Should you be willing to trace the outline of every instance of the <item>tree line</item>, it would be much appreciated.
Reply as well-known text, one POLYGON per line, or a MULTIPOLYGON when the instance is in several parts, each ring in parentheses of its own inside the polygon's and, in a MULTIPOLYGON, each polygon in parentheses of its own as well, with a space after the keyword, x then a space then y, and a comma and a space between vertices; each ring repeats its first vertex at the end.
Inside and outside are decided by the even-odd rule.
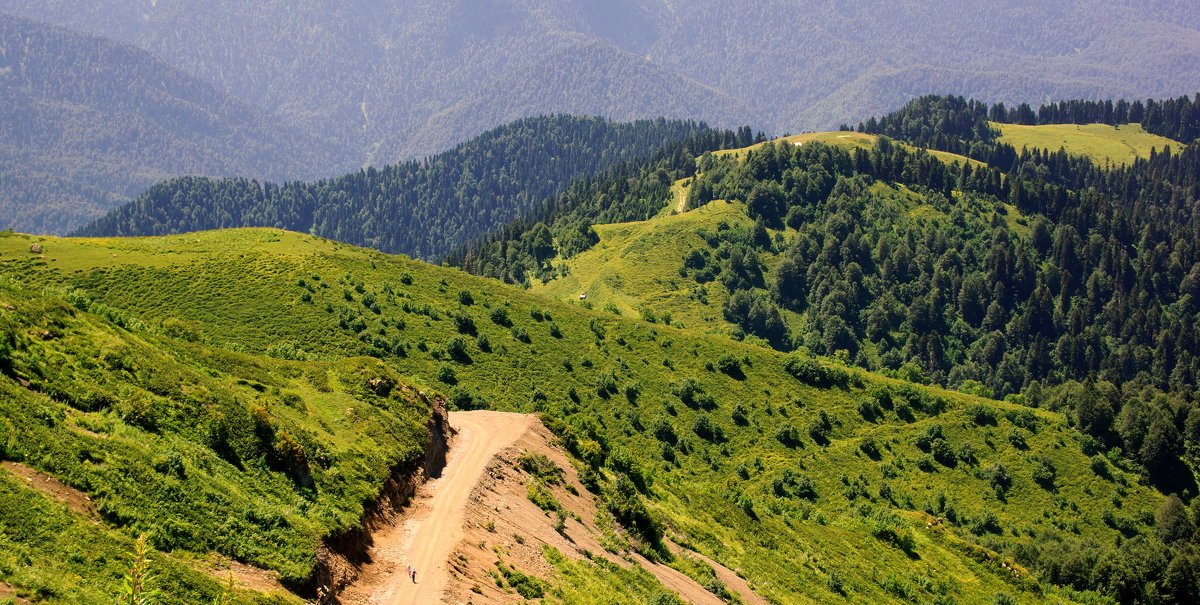
POLYGON ((576 179, 646 156, 673 142, 714 131, 702 122, 658 119, 616 124, 599 118, 559 115, 524 119, 496 129, 444 153, 419 161, 402 162, 379 169, 370 167, 337 178, 312 182, 273 183, 241 178, 221 179, 182 177, 155 185, 135 200, 73 233, 79 236, 145 236, 234 227, 271 227, 310 233, 348 243, 431 260, 437 259, 454 248, 532 211, 576 179))

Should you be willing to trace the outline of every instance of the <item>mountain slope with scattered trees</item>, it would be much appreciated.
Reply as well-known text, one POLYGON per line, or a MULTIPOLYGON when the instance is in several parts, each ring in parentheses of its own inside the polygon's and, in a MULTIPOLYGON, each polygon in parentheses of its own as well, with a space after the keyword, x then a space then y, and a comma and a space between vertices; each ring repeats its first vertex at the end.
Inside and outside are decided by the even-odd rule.
MULTIPOLYGON (((1164 495, 1138 479, 1136 465, 1117 450, 1101 451, 1061 413, 956 393, 869 373, 804 353, 786 354, 716 336, 580 308, 470 274, 295 233, 253 228, 154 238, 78 240, 0 234, 0 273, 6 281, 63 297, 45 303, 65 314, 84 307, 125 327, 112 333, 183 351, 217 373, 196 372, 213 395, 191 388, 191 373, 162 373, 141 356, 113 379, 142 381, 172 401, 180 387, 188 400, 162 404, 164 433, 175 428, 176 411, 232 409, 243 393, 281 423, 309 417, 313 430, 356 430, 391 406, 368 393, 363 404, 348 402, 337 389, 378 388, 376 369, 427 392, 445 391, 452 406, 538 413, 571 455, 583 487, 578 493, 597 502, 603 547, 618 556, 643 555, 689 575, 718 598, 729 591, 706 564, 670 549, 674 542, 738 571, 759 595, 780 603, 827 601, 1089 602, 1107 597, 1127 603, 1174 603, 1187 598, 1195 572, 1192 503, 1164 495), (259 355, 310 361, 263 360, 259 355)), ((529 560, 499 554, 504 565, 487 568, 527 599, 565 593, 631 604, 674 601, 618 566, 537 547, 529 560)), ((22 391, 18 377, 41 391, 105 376, 111 355, 90 371, 95 355, 67 348, 68 341, 14 325, 19 354, 16 377, 0 374, 0 384, 22 391), (58 349, 70 363, 35 371, 29 363, 58 349)), ((114 415, 80 397, 48 401, 34 392, 31 405, 7 413, 40 430, 36 409, 69 407, 67 423, 95 429, 114 415)), ((554 468, 532 459, 519 472, 531 476, 528 498, 546 512, 545 524, 558 519, 554 468)), ((47 556, 43 576, 18 576, 0 563, 0 581, 42 586, 72 560, 47 556)), ((208 552, 203 524, 189 536, 173 534, 178 555, 208 552)), ((355 460, 347 454, 327 456, 334 466, 323 472, 313 464, 319 495, 329 495, 337 466, 355 460)), ((0 455, 42 465, 32 448, 55 449, 52 439, 21 446, 0 455)), ((94 488, 71 471, 96 465, 63 461, 65 468, 45 467, 86 491, 94 488)), ((203 475, 184 456, 183 470, 190 481, 203 475)), ((2 294, 1 302, 28 311, 22 298, 2 294)), ((298 437, 313 461, 323 453, 298 437)), ((294 534, 264 513, 273 531, 294 534)), ((214 549, 249 559, 219 542, 214 549)), ((0 318, 28 316, 0 309, 0 318)), ((354 444, 351 433, 331 441, 354 444)))
MULTIPOLYGON (((1170 489, 1188 489, 1193 484, 1184 464, 1200 467, 1200 410, 1194 406, 1200 344, 1196 331, 1200 259, 1196 245, 1200 147, 1194 142, 1179 153, 1158 153, 1106 170, 1066 151, 1018 150, 997 142, 988 122, 1005 110, 955 97, 929 97, 863 128, 981 159, 988 165, 949 163, 882 138, 872 149, 768 143, 741 154, 702 157, 694 169, 682 165, 671 176, 687 184, 685 209, 700 208, 714 200, 737 200, 746 217, 696 231, 698 246, 671 261, 679 274, 670 279, 681 293, 720 290, 711 327, 784 350, 805 349, 908 378, 1069 411, 1098 448, 1118 447, 1141 463, 1148 477, 1170 489)), ((559 245, 559 257, 538 258, 519 252, 540 224, 586 232, 623 208, 635 215, 646 198, 635 194, 605 204, 603 214, 577 199, 562 197, 557 211, 483 241, 451 260, 470 270, 515 281, 520 274, 556 279, 567 272, 562 260, 584 248, 559 245)), ((1116 103, 1130 111, 1150 109, 1172 118, 1146 119, 1148 130, 1187 134, 1196 101, 1181 99, 1159 103, 1116 103)), ((1111 104, 1065 103, 1041 111, 1051 117, 1071 106, 1085 121, 1111 104)), ((646 166, 631 183, 663 183, 646 166)), ((672 311, 647 305, 652 314, 672 311)), ((595 192, 615 183, 591 185, 595 192)))

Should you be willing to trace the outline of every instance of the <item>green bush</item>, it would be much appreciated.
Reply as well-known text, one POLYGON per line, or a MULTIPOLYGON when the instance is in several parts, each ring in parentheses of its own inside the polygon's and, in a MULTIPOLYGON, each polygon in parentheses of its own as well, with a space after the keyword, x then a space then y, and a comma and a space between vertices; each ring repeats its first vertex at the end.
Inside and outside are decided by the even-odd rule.
POLYGON ((782 444, 790 448, 798 447, 802 444, 800 432, 795 426, 789 423, 783 423, 777 430, 774 437, 782 444))
POLYGON ((728 354, 721 356, 716 362, 715 369, 733 378, 740 380, 745 378, 742 367, 741 361, 732 355, 728 354))
POLYGON ((997 415, 995 409, 989 406, 981 404, 975 404, 966 409, 966 414, 969 419, 976 424, 981 426, 988 425, 996 425, 997 421, 997 415))
POLYGON ((498 306, 492 309, 489 315, 490 320, 497 325, 504 327, 511 327, 512 323, 509 317, 508 312, 506 307, 498 306))
POLYGON ((844 369, 822 366, 816 359, 793 354, 787 358, 784 364, 784 370, 801 382, 814 387, 822 388, 835 387, 846 388, 850 382, 850 376, 844 369))

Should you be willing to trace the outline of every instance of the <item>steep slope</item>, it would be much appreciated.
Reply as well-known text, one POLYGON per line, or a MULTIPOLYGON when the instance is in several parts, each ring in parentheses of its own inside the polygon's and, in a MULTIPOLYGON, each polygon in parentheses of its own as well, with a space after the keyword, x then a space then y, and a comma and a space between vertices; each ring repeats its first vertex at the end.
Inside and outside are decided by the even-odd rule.
MULTIPOLYGON (((618 592, 626 600, 663 598, 672 593, 682 594, 685 602, 714 605, 725 602, 694 579, 673 568, 638 557, 624 559, 606 551, 600 542, 605 536, 595 520, 599 511, 557 440, 533 415, 483 411, 453 412, 449 418, 457 433, 443 476, 423 486, 402 521, 377 533, 362 580, 337 596, 343 605, 461 602, 516 603, 557 590, 546 588, 566 573, 579 573, 580 563, 591 556, 607 562, 625 583, 618 592), (405 574, 414 563, 418 573, 416 583, 405 574)), ((734 572, 709 560, 709 564, 737 587, 733 590, 747 603, 766 604, 734 572)))
POLYGON ((0 102, 4 107, 0 121, 0 228, 63 234, 138 194, 152 182, 177 175, 242 176, 276 179, 310 177, 348 167, 334 145, 306 135, 165 64, 161 60, 137 48, 0 13, 0 102))
MULTIPOLYGON (((0 291, 0 459, 5 460, 0 480, 0 581, 18 587, 18 595, 50 603, 111 603, 131 565, 132 536, 143 536, 150 550, 151 573, 165 603, 214 602, 231 566, 239 577, 276 578, 291 589, 311 595, 334 558, 359 554, 340 537, 354 534, 376 496, 403 497, 384 488, 390 478, 402 482, 438 448, 426 425, 435 404, 376 360, 362 358, 306 364, 252 356, 195 344, 198 334, 177 322, 168 322, 159 335, 145 332, 122 311, 66 293, 65 300, 16 288, 6 272, 0 291), (319 557, 318 544, 329 544, 319 557)), ((236 602, 291 603, 300 600, 274 582, 276 595, 258 594, 273 583, 258 579, 225 595, 236 602)))
MULTIPOLYGON (((398 373, 447 391, 454 407, 545 412, 544 421, 571 454, 586 498, 595 499, 602 546, 611 553, 663 561, 720 595, 715 568, 670 551, 673 542, 740 573, 754 593, 779 603, 838 600, 892 602, 920 599, 1071 601, 1074 594, 1053 584, 1103 592, 1134 603, 1125 586, 1181 595, 1186 577, 1167 574, 1166 568, 1189 571, 1187 540, 1151 527, 1164 496, 1140 482, 1116 451, 1104 455, 1059 414, 901 382, 800 355, 788 357, 761 347, 582 309, 470 275, 298 234, 266 230, 239 230, 157 238, 73 240, 0 236, 4 273, 32 284, 79 288, 77 297, 118 309, 150 326, 177 319, 211 344, 286 357, 336 359, 363 351, 378 356, 398 373), (1078 575, 1094 559, 1120 571, 1078 575)), ((500 551, 505 566, 494 569, 506 587, 529 587, 535 574, 552 602, 591 602, 599 595, 618 602, 642 603, 657 584, 608 563, 542 553, 540 561, 513 563, 500 551), (627 579, 647 592, 621 593, 627 579)), ((547 486, 527 488, 527 496, 545 510, 555 511, 563 493, 538 466, 547 486)), ((1175 524, 1177 503, 1158 516, 1175 524)))
POLYGON ((433 153, 508 120, 541 113, 596 112, 620 120, 666 115, 701 119, 724 126, 748 123, 769 131, 825 128, 891 109, 920 94, 948 92, 1011 102, 1074 98, 1165 96, 1194 92, 1200 85, 1200 21, 1178 0, 1154 0, 1133 5, 1117 0, 1060 5, 1025 0, 891 3, 878 0, 851 5, 823 0, 695 0, 685 3, 656 0, 489 1, 367 0, 345 6, 310 0, 285 4, 229 0, 201 5, 172 1, 62 0, 2 0, 0 9, 119 39, 146 49, 243 100, 350 146, 378 164, 433 153))
POLYGON ((279 185, 244 179, 219 180, 182 178, 155 185, 137 200, 76 231, 80 236, 158 235, 208 229, 252 226, 275 227, 315 234, 386 251, 433 260, 536 209, 546 200, 555 196, 572 181, 606 171, 620 164, 675 153, 689 154, 739 144, 733 133, 717 131, 697 122, 660 120, 619 123, 599 119, 561 115, 520 120, 493 130, 451 150, 419 162, 407 162, 310 183, 292 182, 279 185))

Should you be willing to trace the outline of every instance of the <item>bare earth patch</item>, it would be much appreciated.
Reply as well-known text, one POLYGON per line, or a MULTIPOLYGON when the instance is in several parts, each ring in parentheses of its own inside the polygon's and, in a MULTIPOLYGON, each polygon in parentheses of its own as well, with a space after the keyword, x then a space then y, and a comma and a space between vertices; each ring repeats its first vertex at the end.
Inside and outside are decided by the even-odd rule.
MULTIPOLYGON (((413 603, 488 604, 524 603, 522 596, 497 587, 494 577, 498 563, 553 583, 555 570, 543 557, 543 546, 551 546, 571 559, 603 558, 623 567, 641 566, 655 576, 663 586, 695 605, 720 605, 724 602, 687 576, 665 565, 651 563, 635 553, 614 554, 601 547, 595 498, 584 489, 565 452, 554 445, 555 437, 532 416, 491 412, 451 413, 451 425, 458 430, 443 475, 420 488, 414 502, 393 525, 376 533, 371 562, 361 571, 358 581, 339 596, 337 602, 349 605, 393 605, 413 603), (543 455, 563 471, 561 483, 545 487, 568 513, 561 531, 555 529, 555 516, 539 508, 528 498, 528 485, 532 478, 519 468, 518 458, 527 453, 543 455), (406 573, 409 565, 417 567, 417 583, 413 583, 406 573)), ((704 557, 728 588, 751 605, 766 603, 733 572, 704 557)))
POLYGON ((27 485, 64 503, 74 512, 95 520, 99 518, 98 512, 95 505, 89 496, 51 476, 20 463, 5 461, 0 463, 0 467, 24 480, 27 485))

